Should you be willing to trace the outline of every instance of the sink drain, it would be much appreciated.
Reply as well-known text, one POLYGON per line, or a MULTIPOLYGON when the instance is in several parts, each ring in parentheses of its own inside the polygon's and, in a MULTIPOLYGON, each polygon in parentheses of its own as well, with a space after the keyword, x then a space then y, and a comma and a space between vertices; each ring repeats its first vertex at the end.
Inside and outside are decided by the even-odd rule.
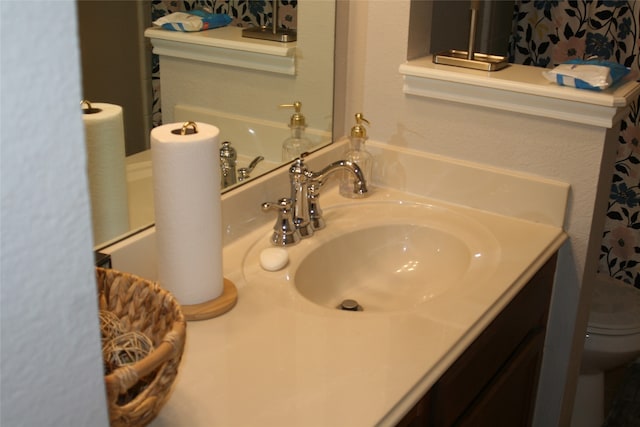
POLYGON ((342 302, 337 308, 341 310, 348 311, 363 311, 362 305, 361 307, 356 300, 350 299, 346 299, 342 301, 342 302))

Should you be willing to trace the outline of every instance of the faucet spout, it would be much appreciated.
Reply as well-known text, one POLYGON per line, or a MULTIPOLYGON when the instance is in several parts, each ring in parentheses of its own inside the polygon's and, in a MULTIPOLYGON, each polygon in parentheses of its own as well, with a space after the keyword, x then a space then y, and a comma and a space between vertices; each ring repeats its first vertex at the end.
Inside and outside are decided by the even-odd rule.
POLYGON ((330 164, 319 172, 310 174, 310 181, 318 183, 321 185, 327 180, 330 175, 337 171, 342 170, 349 172, 354 176, 354 188, 353 190, 354 194, 363 195, 368 192, 364 175, 360 167, 355 163, 345 160, 339 160, 330 164))
POLYGON ((310 237, 313 233, 313 228, 310 220, 308 204, 308 184, 311 173, 303 162, 302 156, 293 162, 289 170, 291 189, 291 199, 293 202, 293 220, 302 238, 310 237))

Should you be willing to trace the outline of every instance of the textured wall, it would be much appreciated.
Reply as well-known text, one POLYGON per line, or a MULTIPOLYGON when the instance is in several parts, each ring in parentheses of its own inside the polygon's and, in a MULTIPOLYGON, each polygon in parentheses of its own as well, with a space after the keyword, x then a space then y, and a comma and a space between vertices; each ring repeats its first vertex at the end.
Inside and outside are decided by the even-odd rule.
POLYGON ((0 352, 1 386, 0 425, 16 427, 21 426, 108 426, 104 392, 92 251, 89 202, 86 176, 82 122, 79 109, 80 91, 79 64, 74 1, 59 1, 43 15, 43 2, 5 1, 0 2, 1 82, 1 172, 0 326, 2 341, 0 352))

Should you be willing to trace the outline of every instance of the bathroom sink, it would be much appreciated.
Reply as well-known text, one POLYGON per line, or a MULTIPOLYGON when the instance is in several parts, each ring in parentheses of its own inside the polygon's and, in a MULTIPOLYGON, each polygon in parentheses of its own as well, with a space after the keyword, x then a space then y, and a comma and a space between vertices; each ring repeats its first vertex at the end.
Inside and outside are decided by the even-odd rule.
POLYGON ((381 201, 338 205, 323 209, 327 228, 315 232, 313 236, 296 245, 287 247, 290 263, 282 273, 268 273, 255 268, 255 260, 260 250, 269 246, 267 237, 253 247, 245 261, 245 276, 249 282, 276 277, 291 282, 296 292, 305 299, 324 308, 336 310, 344 300, 357 301, 359 311, 382 312, 409 309, 435 300, 444 295, 459 295, 471 286, 490 276, 494 272, 500 257, 499 245, 491 232, 471 218, 442 207, 418 203, 381 201))
POLYGON ((345 300, 353 300, 368 311, 376 311, 409 307, 438 296, 453 286, 459 285, 476 265, 474 261, 479 255, 460 238, 439 229, 419 225, 401 224, 375 226, 347 233, 321 245, 309 253, 301 262, 294 277, 295 288, 306 298, 325 307, 336 308, 345 300))

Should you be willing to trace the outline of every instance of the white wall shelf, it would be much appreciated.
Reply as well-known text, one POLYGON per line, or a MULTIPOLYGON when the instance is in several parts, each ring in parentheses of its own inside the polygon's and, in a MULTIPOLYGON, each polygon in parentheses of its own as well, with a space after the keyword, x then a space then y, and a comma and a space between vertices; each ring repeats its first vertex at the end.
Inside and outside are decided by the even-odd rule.
POLYGON ((404 93, 412 95, 473 105, 602 127, 611 128, 620 118, 629 102, 640 94, 640 84, 630 78, 605 91, 591 91, 559 86, 550 82, 543 77, 541 68, 514 64, 500 71, 488 72, 443 65, 433 64, 431 55, 410 61, 400 65, 400 72, 404 77, 404 93))
POLYGON ((144 31, 145 36, 151 39, 154 53, 159 55, 225 65, 289 75, 296 75, 296 65, 295 60, 296 42, 284 43, 245 38, 241 37, 242 28, 236 27, 222 27, 200 32, 182 32, 166 30, 159 28, 150 28, 144 31))

